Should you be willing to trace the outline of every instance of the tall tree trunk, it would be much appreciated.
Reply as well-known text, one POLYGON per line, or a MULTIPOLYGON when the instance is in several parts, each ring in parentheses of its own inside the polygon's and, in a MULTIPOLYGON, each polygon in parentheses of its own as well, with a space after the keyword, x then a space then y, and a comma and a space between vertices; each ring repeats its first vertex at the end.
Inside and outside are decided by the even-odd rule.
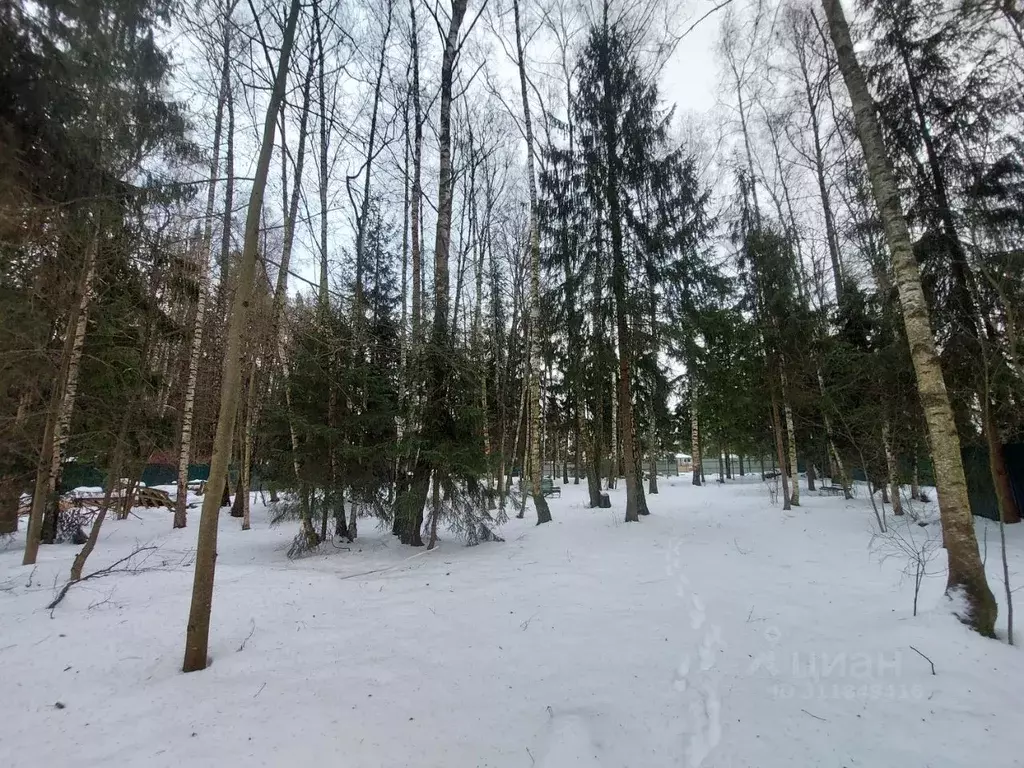
MULTIPOLYGON (((844 464, 834 441, 834 434, 832 424, 827 412, 823 408, 823 417, 827 442, 827 450, 830 468, 830 478, 834 485, 838 473, 838 478, 843 489, 845 500, 852 500, 851 478, 846 473, 844 464)), ((820 393, 823 401, 827 398, 823 377, 819 366, 817 370, 817 377, 820 393)))
POLYGON ((692 484, 696 486, 702 486, 701 473, 701 462, 699 432, 699 423, 697 410, 695 402, 691 401, 690 413, 691 415, 691 438, 692 484))
POLYGON ((414 136, 412 157, 413 167, 410 220, 411 231, 412 293, 411 301, 413 350, 418 350, 422 341, 423 296, 422 292, 421 217, 422 191, 421 182, 423 131, 420 96, 418 30, 415 9, 416 0, 410 0, 411 55, 412 63, 412 96, 414 112, 414 136))
POLYGON ((780 364, 780 378, 788 446, 788 475, 790 479, 791 506, 800 506, 799 489, 798 456, 793 415, 788 396, 788 383, 784 370, 780 364))
POLYGON ((911 492, 911 499, 915 501, 921 501, 921 492, 919 478, 919 464, 916 454, 912 461, 911 492))
MULTIPOLYGON (((285 25, 276 75, 267 110, 261 146, 248 207, 244 242, 238 278, 228 323, 226 348, 223 367, 219 414, 211 462, 210 485, 214 488, 223 487, 226 481, 244 360, 243 335, 247 327, 249 303, 253 290, 262 203, 274 144, 276 118, 284 95, 290 56, 302 0, 292 0, 285 25)), ((192 598, 186 636, 183 671, 188 672, 205 669, 208 662, 207 654, 215 568, 219 504, 215 494, 208 493, 204 499, 199 527, 192 598)))
POLYGON ((795 29, 797 58, 810 118, 810 124, 814 153, 814 168, 826 231, 826 238, 832 269, 837 305, 842 305, 844 289, 839 241, 825 175, 825 163, 818 109, 818 100, 815 96, 809 69, 807 39, 800 30, 795 29))
POLYGON ((791 499, 789 489, 789 482, 786 467, 786 455, 782 431, 782 422, 780 418, 778 397, 774 387, 772 387, 771 404, 772 426, 775 440, 776 454, 783 494, 783 511, 791 509, 791 499))
POLYGON ((891 502, 895 516, 902 516, 904 513, 902 505, 901 491, 899 482, 897 461, 892 449, 891 436, 888 419, 883 424, 882 433, 883 445, 886 461, 887 479, 891 494, 891 502))
POLYGON ((582 420, 583 422, 581 401, 577 401, 576 406, 576 428, 574 433, 573 448, 573 456, 574 468, 573 466, 574 485, 579 485, 581 468, 581 444, 583 431, 582 420))
POLYGON ((648 430, 649 471, 649 481, 648 494, 659 494, 658 481, 658 452, 656 448, 656 436, 653 421, 653 413, 652 415, 652 423, 648 430))
POLYGON ((78 301, 69 314, 62 353, 62 365, 53 389, 50 406, 47 416, 30 512, 23 565, 35 565, 41 538, 45 537, 52 541, 56 534, 59 505, 57 493, 63 450, 65 444, 77 393, 77 386, 81 356, 84 345, 93 285, 95 277, 99 235, 98 230, 90 235, 78 288, 78 301))
POLYGON ((953 596, 961 593, 966 603, 961 610, 960 619, 983 635, 993 637, 998 608, 987 582, 976 539, 957 431, 930 325, 929 313, 891 165, 879 126, 874 104, 858 61, 840 0, 822 0, 839 66, 851 98, 857 133, 864 152, 874 197, 882 219, 895 273, 906 331, 931 444, 948 565, 947 593, 953 596))
POLYGON ((543 365, 540 343, 541 326, 540 305, 540 242, 539 219, 535 172, 535 151, 526 75, 518 0, 513 0, 516 46, 527 149, 527 170, 530 205, 530 281, 529 304, 530 326, 528 358, 531 371, 530 384, 531 444, 531 490, 537 514, 537 525, 552 521, 550 509, 541 489, 541 479, 543 471, 540 441, 542 406, 540 384, 540 376, 543 365))
MULTIPOLYGON (((356 229, 356 255, 353 311, 354 315, 357 347, 362 347, 363 303, 363 278, 365 255, 365 233, 371 201, 371 189, 372 169, 376 151, 376 142, 377 126, 382 84, 387 58, 387 47, 392 25, 392 0, 385 0, 387 12, 385 29, 382 38, 371 111, 370 127, 364 164, 364 182, 356 229)), ((297 170, 296 187, 298 193, 298 172, 297 170)))
POLYGON ((210 166, 205 216, 205 224, 198 265, 199 276, 198 293, 189 356, 188 372, 183 406, 179 447, 177 486, 173 524, 173 528, 185 528, 187 521, 188 469, 191 457, 193 420, 199 364, 201 355, 207 303, 210 286, 210 255, 212 244, 214 211, 225 108, 230 94, 230 47, 233 25, 230 17, 236 0, 230 0, 224 17, 221 44, 221 75, 215 119, 213 145, 210 166))
POLYGON ((319 268, 318 303, 322 312, 327 311, 329 299, 328 272, 328 186, 330 175, 329 163, 330 121, 328 117, 328 98, 326 88, 325 65, 325 53, 322 24, 319 12, 319 3, 313 3, 313 9, 317 51, 317 70, 319 105, 320 109, 319 122, 319 186, 318 190, 320 209, 319 258, 319 268))
POLYGON ((436 546, 437 540, 437 529, 438 521, 441 509, 440 483, 435 480, 432 484, 432 499, 430 523, 430 532, 427 546, 427 550, 432 550, 436 546))
POLYGON ((7 535, 16 533, 18 529, 20 501, 20 492, 19 479, 12 475, 0 475, 0 535, 7 535))
MULTIPOLYGON (((601 121, 602 137, 608 168, 604 182, 612 253, 612 282, 619 363, 618 368, 618 425, 622 440, 626 488, 626 522, 637 521, 641 510, 646 508, 644 491, 639 479, 634 446, 635 430, 631 380, 632 374, 633 342, 630 334, 626 291, 628 276, 623 240, 620 192, 619 119, 612 101, 612 93, 615 86, 609 79, 611 63, 606 60, 602 62, 604 87, 601 121)), ((607 17, 604 25, 607 33, 607 17)))
MULTIPOLYGON (((293 171, 292 192, 289 197, 286 183, 282 185, 283 200, 284 228, 281 257, 274 294, 269 338, 281 367, 285 395, 286 413, 292 450, 292 463, 298 489, 300 527, 308 547, 313 548, 320 542, 313 524, 310 503, 311 493, 301 471, 299 455, 300 442, 293 415, 290 369, 282 331, 287 295, 287 287, 297 219, 307 142, 311 87, 316 59, 310 56, 303 82, 298 144, 293 171)), ((282 145, 282 162, 288 156, 282 145)), ((281 119, 283 125, 284 115, 282 110, 281 119)), ((279 108, 283 110, 283 102, 279 108)))
POLYGON ((983 413, 984 420, 983 430, 988 452, 990 471, 1000 512, 1000 520, 1006 524, 1015 524, 1021 521, 1020 510, 1016 500, 1005 460, 1005 455, 999 433, 991 413, 991 405, 986 391, 984 396, 983 413))
MULTIPOLYGON (((434 311, 429 356, 427 413, 422 429, 425 438, 439 439, 448 420, 450 360, 447 351, 451 345, 448 327, 449 297, 449 263, 453 201, 453 179, 451 155, 451 115, 454 72, 460 47, 458 37, 467 9, 467 0, 454 0, 444 46, 440 81, 438 190, 437 220, 434 253, 434 311)), ((417 460, 409 497, 399 502, 407 518, 400 540, 405 544, 422 547, 421 531, 423 510, 432 477, 434 483, 442 483, 441 466, 437 458, 417 460)))
POLYGON ((611 402, 610 445, 610 459, 608 467, 608 473, 607 488, 612 489, 617 488, 617 482, 620 472, 618 460, 619 454, 619 446, 618 441, 620 430, 620 422, 618 408, 618 388, 615 384, 616 377, 613 373, 613 384, 611 402))
POLYGON ((255 364, 251 368, 247 389, 247 395, 244 410, 243 442, 241 454, 241 465, 240 469, 241 485, 244 490, 242 506, 242 517, 241 530, 247 531, 251 528, 250 504, 251 476, 254 448, 256 417, 256 392, 258 387, 259 377, 255 364))

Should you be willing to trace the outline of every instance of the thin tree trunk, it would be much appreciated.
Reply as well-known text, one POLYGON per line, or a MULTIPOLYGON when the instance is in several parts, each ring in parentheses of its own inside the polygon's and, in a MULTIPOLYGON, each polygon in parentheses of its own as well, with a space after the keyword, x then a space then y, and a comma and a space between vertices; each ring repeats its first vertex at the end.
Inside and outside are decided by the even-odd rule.
POLYGON ((983 431, 988 451, 990 471, 1000 511, 1000 519, 1007 524, 1015 524, 1021 521, 1020 511, 1015 498, 1009 473, 1006 465, 1003 447, 997 428, 991 414, 991 407, 988 401, 988 393, 982 393, 986 401, 983 409, 985 420, 983 424, 983 431))
POLYGON ((784 368, 780 364, 780 378, 787 437, 788 441, 788 460, 791 496, 791 506, 800 506, 799 489, 798 456, 793 415, 788 396, 788 383, 784 368))
POLYGON ((786 455, 782 431, 782 424, 779 412, 778 396, 772 387, 771 404, 772 424, 775 440, 776 453, 783 493, 783 511, 791 509, 791 500, 789 492, 789 482, 786 467, 786 455))
POLYGON ((423 121, 421 111, 419 73, 418 29, 415 11, 416 0, 410 0, 411 53, 412 65, 412 94, 414 113, 413 169, 410 218, 411 233, 412 289, 411 305, 413 350, 418 350, 422 340, 423 299, 422 294, 421 218, 420 214, 422 197, 421 184, 422 151, 423 135, 423 121))
POLYGON ((327 310, 329 300, 328 271, 328 222, 327 218, 328 208, 329 157, 328 153, 330 137, 330 121, 328 117, 328 98, 326 88, 325 65, 325 54, 322 25, 319 13, 319 3, 313 3, 314 24, 316 37, 318 90, 320 112, 319 119, 319 198, 320 210, 318 303, 322 312, 327 310))
MULTIPOLYGON (((226 482, 244 359, 243 336, 247 327, 249 303, 253 290, 262 203, 274 144, 275 123, 284 95, 290 56, 301 6, 300 0, 292 0, 285 25, 276 75, 267 110, 261 146, 248 207, 244 242, 238 278, 229 319, 222 378, 219 414, 211 462, 210 483, 214 488, 223 487, 226 482)), ((193 590, 186 636, 183 671, 188 672, 206 669, 210 618, 213 597, 219 506, 215 496, 208 493, 204 500, 199 527, 193 590)))
POLYGON ((576 409, 577 413, 576 426, 574 437, 573 449, 574 453, 573 482, 574 485, 579 485, 580 477, 580 470, 582 457, 581 454, 581 445, 583 429, 582 424, 582 410, 581 403, 577 400, 576 409))
POLYGON ((844 289, 839 242, 825 175, 825 164, 818 113, 818 102, 815 98, 808 65, 807 56, 806 38, 797 33, 798 38, 796 47, 797 59, 801 73, 810 119, 810 125, 814 151, 814 168, 825 225, 827 242, 833 275, 837 305, 842 306, 844 289))
POLYGON ((948 560, 947 594, 962 595, 967 604, 960 609, 960 618, 981 634, 993 637, 998 606, 987 582, 976 539, 956 426, 931 330, 929 312, 891 164, 882 136, 874 104, 858 61, 840 0, 822 0, 839 66, 851 98, 858 136, 864 152, 874 197, 882 218, 895 273, 906 331, 931 444, 943 531, 948 560))
POLYGON ((210 287, 210 257, 213 233, 213 219, 225 108, 230 92, 230 48, 232 24, 230 17, 233 10, 235 0, 230 1, 223 19, 221 77, 215 118, 214 133, 205 216, 205 224, 198 265, 199 275, 198 294, 189 355, 189 360, 180 434, 176 500, 173 521, 173 528, 184 528, 187 523, 188 470, 191 456, 193 422, 196 390, 205 324, 206 309, 210 287))
MULTIPOLYGON (((243 483, 244 479, 242 470, 240 466, 235 482, 235 492, 230 511, 230 516, 236 518, 242 518, 244 514, 243 501, 246 492, 243 483)), ((237 442, 241 443, 242 439, 237 442)))
POLYGON ((42 446, 30 512, 23 565, 35 564, 41 537, 46 536, 51 542, 56 534, 59 509, 57 490, 64 446, 76 397, 80 362, 85 340, 88 316, 96 267, 99 233, 94 231, 86 248, 85 261, 78 288, 79 299, 68 318, 63 349, 61 370, 55 384, 44 431, 42 446))
POLYGON ((107 481, 107 487, 103 500, 90 529, 90 532, 82 550, 75 557, 72 564, 70 578, 72 582, 79 581, 82 577, 83 569, 90 554, 94 551, 102 525, 112 502, 113 490, 119 486, 129 425, 132 420, 131 414, 134 409, 130 405, 125 411, 119 431, 117 440, 115 444, 107 481))
POLYGON ((432 485, 432 503, 429 540, 428 541, 427 550, 431 550, 436 546, 437 540, 437 532, 438 520, 441 508, 440 489, 440 483, 435 479, 432 485))
MULTIPOLYGON (((467 0, 454 0, 442 58, 439 100, 438 141, 439 145, 437 218, 434 253, 434 314, 432 327, 427 382, 430 399, 421 432, 426 439, 437 438, 446 418, 451 363, 446 352, 451 345, 448 323, 449 301, 449 264, 453 199, 453 180, 451 150, 451 116, 453 84, 456 62, 460 48, 459 33, 467 8, 467 0)), ((442 483, 442 464, 436 457, 417 461, 410 495, 399 502, 407 517, 400 539, 406 545, 422 546, 422 517, 431 479, 436 483, 442 483)))
POLYGON ((18 531, 20 500, 20 490, 18 478, 12 475, 0 475, 0 536, 14 534, 18 531))
POLYGON ((245 419, 243 431, 244 436, 243 441, 241 466, 240 470, 241 484, 244 493, 243 497, 241 530, 247 531, 251 528, 250 505, 251 475, 253 457, 254 435, 256 420, 256 392, 258 385, 258 372, 254 364, 251 368, 247 390, 247 397, 244 409, 245 419))
MULTIPOLYGON (((364 164, 365 169, 362 198, 357 221, 355 280, 353 309, 355 324, 357 346, 362 346, 363 302, 363 278, 365 253, 365 235, 367 220, 370 208, 372 168, 375 155, 378 115, 381 96, 381 90, 387 58, 387 47, 392 25, 392 0, 386 0, 387 15, 385 28, 382 38, 379 60, 375 83, 367 148, 364 164)), ((300 172, 297 167, 296 176, 296 196, 299 189, 298 185, 300 172)))
POLYGON ((701 473, 701 464, 699 430, 699 423, 697 411, 695 403, 691 401, 690 414, 691 412, 691 436, 692 484, 696 486, 702 486, 701 473))
POLYGON ((919 464, 916 455, 913 459, 911 486, 911 499, 915 501, 921 501, 921 492, 919 480, 919 464))
POLYGON ((883 422, 882 435, 887 471, 887 479, 891 494, 891 501, 894 515, 899 516, 904 515, 901 496, 897 462, 892 450, 889 424, 887 420, 883 422))
POLYGON ((540 238, 538 205, 535 172, 535 150, 527 85, 518 0, 513 0, 513 8, 516 37, 516 46, 527 149, 527 170, 530 205, 530 310, 530 327, 528 357, 531 371, 530 382, 530 416, 531 490, 537 515, 537 525, 552 521, 550 509, 541 489, 541 480, 543 469, 540 440, 542 403, 540 385, 540 376, 543 365, 540 343, 541 326, 540 303, 540 238))
POLYGON ((618 411, 618 388, 614 384, 614 374, 613 376, 613 395, 611 399, 611 418, 610 429, 611 427, 610 440, 611 446, 607 485, 610 490, 616 488, 619 474, 618 458, 619 454, 618 438, 620 425, 618 411))
MULTIPOLYGON (((851 481, 846 472, 844 464, 834 441, 834 434, 832 424, 827 412, 823 409, 823 417, 827 442, 827 450, 830 467, 830 478, 834 485, 838 473, 838 478, 843 489, 845 500, 852 500, 851 481)), ((817 370, 817 378, 822 401, 827 397, 823 377, 819 366, 817 370)))

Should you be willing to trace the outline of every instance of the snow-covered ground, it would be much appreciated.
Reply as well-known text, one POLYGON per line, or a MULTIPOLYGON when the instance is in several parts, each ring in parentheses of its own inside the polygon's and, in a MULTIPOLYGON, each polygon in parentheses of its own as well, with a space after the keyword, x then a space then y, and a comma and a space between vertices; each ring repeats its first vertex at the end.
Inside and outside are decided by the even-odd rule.
MULTIPOLYGON (((271 528, 257 496, 251 532, 240 532, 238 520, 222 515, 209 669, 189 675, 180 673, 198 509, 186 530, 172 532, 168 510, 140 510, 126 521, 109 520, 86 574, 125 556, 141 544, 155 545, 137 573, 119 573, 75 586, 52 614, 44 608, 66 578, 76 546, 43 546, 38 567, 21 567, 21 536, 0 547, 0 767, 137 766, 501 767, 828 767, 1024 766, 1024 732, 1019 723, 1024 660, 1021 650, 971 634, 948 614, 941 574, 924 578, 918 617, 912 616, 913 578, 904 575, 908 557, 872 538, 873 514, 864 493, 852 503, 803 491, 803 507, 786 513, 771 505, 764 485, 757 480, 693 488, 686 478, 671 478, 649 502, 653 514, 636 525, 622 523, 622 491, 613 491, 613 510, 584 509, 584 486, 567 486, 551 504, 555 523, 536 528, 531 513, 504 526, 505 542, 467 548, 448 538, 433 552, 406 548, 364 520, 356 544, 292 562, 285 557, 295 524, 271 528)), ((978 521, 1005 637, 998 527, 978 521)), ((1012 577, 1024 585, 1024 527, 1008 529, 1012 577)), ((918 543, 939 530, 900 524, 918 543)), ((942 571, 940 548, 928 572, 942 571)))

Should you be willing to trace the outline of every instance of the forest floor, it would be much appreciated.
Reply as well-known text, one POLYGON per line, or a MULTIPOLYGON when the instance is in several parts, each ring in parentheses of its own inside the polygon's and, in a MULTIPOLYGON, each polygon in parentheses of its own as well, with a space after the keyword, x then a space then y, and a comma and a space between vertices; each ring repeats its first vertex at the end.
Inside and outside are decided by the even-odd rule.
MULTIPOLYGON (((999 598, 1002 641, 980 639, 954 620, 943 597, 943 551, 937 548, 923 581, 918 616, 912 616, 914 580, 895 537, 873 537, 874 517, 864 488, 853 502, 803 491, 803 506, 788 513, 771 504, 766 485, 753 478, 695 488, 683 477, 660 480, 661 494, 648 497, 652 515, 635 525, 622 523, 623 490, 612 491, 612 510, 585 509, 585 485, 569 485, 550 503, 555 522, 537 528, 532 512, 503 526, 505 541, 468 548, 448 537, 432 552, 408 549, 364 519, 356 543, 292 562, 285 557, 297 524, 271 525, 257 494, 249 533, 225 512, 221 518, 209 669, 189 675, 180 673, 198 515, 193 509, 188 529, 173 532, 168 510, 140 510, 126 521, 108 521, 87 575, 149 544, 135 573, 119 572, 76 585, 52 612, 44 608, 65 581, 76 546, 43 546, 38 568, 20 566, 23 534, 0 546, 0 761, 5 768, 204 766, 524 768, 700 768, 1024 766, 1024 729, 1019 724, 1024 652, 1007 644, 998 526, 978 520, 991 585, 999 598)), ((1024 526, 1008 529, 1011 580, 1024 585, 1024 526)), ((938 526, 917 527, 906 518, 895 529, 918 544, 938 540, 938 526)))

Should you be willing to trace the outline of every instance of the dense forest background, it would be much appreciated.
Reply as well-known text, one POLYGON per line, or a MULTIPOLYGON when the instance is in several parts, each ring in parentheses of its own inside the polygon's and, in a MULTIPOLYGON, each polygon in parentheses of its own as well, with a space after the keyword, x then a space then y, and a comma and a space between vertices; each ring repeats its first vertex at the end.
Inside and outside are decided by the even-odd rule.
POLYGON ((267 488, 282 520, 298 521, 294 556, 372 524, 390 528, 404 545, 433 547, 441 524, 476 544, 531 501, 539 524, 550 520, 543 478, 586 484, 594 507, 607 486, 626 484, 625 521, 640 521, 657 486, 656 460, 666 455, 692 454, 697 485, 702 456, 742 465, 743 457, 774 457, 787 508, 823 477, 849 495, 853 477, 865 478, 895 515, 903 514, 901 486, 937 485, 950 561, 950 586, 971 596, 968 620, 988 635, 995 615, 970 522, 968 494, 1007 524, 1020 521, 1024 377, 1024 140, 1024 14, 1012 0, 859 0, 855 3, 735 0, 680 14, 671 4, 546 0, 422 1, 117 0, 109 3, 1 0, 0 22, 0 306, 0 534, 17 530, 20 507, 29 506, 26 563, 41 545, 88 534, 87 557, 107 513, 152 463, 173 466, 178 486, 173 526, 196 524, 185 504, 190 465, 209 465, 192 613, 208 612, 220 504, 248 526, 249 489, 267 488), (104 473, 107 499, 91 531, 80 531, 58 502, 62 473, 84 464, 104 473), (696 116, 662 98, 666 78, 716 77, 721 104, 710 116, 696 116), (717 24, 716 73, 673 72, 672 54, 717 24))

